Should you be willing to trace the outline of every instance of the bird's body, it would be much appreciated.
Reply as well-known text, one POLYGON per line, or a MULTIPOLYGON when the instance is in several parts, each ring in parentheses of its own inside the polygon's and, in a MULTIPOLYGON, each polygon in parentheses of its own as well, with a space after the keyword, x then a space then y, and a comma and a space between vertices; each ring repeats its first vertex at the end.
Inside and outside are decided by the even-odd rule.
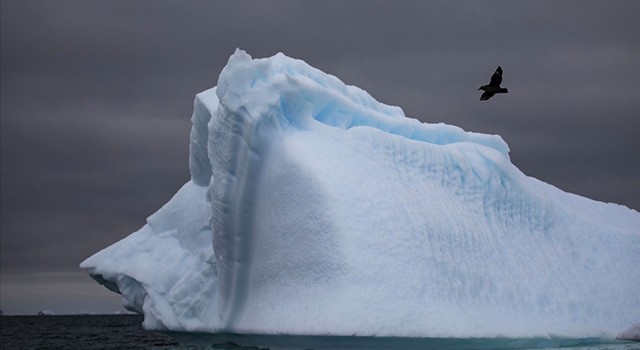
POLYGON ((480 100, 487 100, 493 96, 498 93, 508 93, 508 90, 505 88, 501 88, 500 85, 502 81, 502 73, 503 73, 502 69, 499 65, 498 67, 492 76, 489 84, 481 86, 478 90, 482 90, 484 91, 481 96, 480 100))

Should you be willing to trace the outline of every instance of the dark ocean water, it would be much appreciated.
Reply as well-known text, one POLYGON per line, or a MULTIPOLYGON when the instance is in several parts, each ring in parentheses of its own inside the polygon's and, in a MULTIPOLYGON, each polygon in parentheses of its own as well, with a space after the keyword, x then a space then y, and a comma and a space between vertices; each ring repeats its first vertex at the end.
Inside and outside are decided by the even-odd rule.
POLYGON ((144 330, 141 326, 142 316, 136 315, 76 315, 72 316, 0 316, 0 349, 162 349, 291 349, 356 349, 360 350, 375 349, 523 349, 531 348, 544 349, 561 349, 572 348, 588 350, 640 350, 640 343, 611 341, 598 339, 584 339, 580 340, 562 339, 423 339, 356 337, 288 336, 284 335, 266 336, 262 335, 206 334, 162 333, 144 330))
POLYGON ((145 331, 141 326, 144 317, 137 315, 72 315, 68 316, 0 316, 0 349, 142 349, 150 349, 177 348, 178 342, 168 336, 159 333, 145 331))

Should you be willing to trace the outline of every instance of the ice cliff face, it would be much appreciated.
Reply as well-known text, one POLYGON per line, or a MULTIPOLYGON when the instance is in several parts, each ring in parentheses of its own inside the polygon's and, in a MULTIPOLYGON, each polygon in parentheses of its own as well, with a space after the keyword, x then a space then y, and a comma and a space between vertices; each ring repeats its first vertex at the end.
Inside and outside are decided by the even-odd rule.
POLYGON ((424 124, 404 116, 401 109, 378 103, 363 90, 343 84, 340 80, 284 55, 255 60, 238 50, 223 70, 216 87, 196 95, 190 143, 190 168, 192 177, 167 204, 149 218, 145 227, 82 262, 81 267, 106 287, 121 293, 126 307, 145 314, 145 328, 177 331, 447 337, 613 336, 640 321, 640 213, 622 206, 602 203, 570 194, 521 173, 509 160, 507 144, 498 136, 475 134, 446 124, 424 124))

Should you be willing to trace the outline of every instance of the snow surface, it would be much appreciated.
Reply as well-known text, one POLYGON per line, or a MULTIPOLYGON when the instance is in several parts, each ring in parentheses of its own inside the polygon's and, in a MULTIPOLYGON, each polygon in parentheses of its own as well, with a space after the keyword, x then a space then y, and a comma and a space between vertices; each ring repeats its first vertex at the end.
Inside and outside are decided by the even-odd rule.
POLYGON ((196 95, 190 141, 190 169, 192 177, 164 207, 147 219, 145 227, 85 260, 80 266, 107 288, 122 294, 126 308, 145 314, 145 328, 197 332, 219 332, 445 337, 534 337, 538 336, 613 337, 640 321, 640 213, 623 206, 598 202, 565 192, 521 173, 510 161, 508 145, 498 136, 473 133, 445 124, 426 124, 404 116, 402 109, 379 103, 366 92, 283 54, 258 60, 237 49, 222 72, 216 87, 196 95))

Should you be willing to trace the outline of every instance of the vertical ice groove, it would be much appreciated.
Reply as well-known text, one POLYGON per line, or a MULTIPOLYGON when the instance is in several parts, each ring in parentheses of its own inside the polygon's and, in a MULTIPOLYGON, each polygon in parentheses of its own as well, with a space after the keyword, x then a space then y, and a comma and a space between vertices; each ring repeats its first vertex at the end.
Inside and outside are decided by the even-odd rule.
POLYGON ((213 246, 216 257, 220 291, 218 305, 218 313, 223 323, 227 322, 233 305, 235 292, 235 282, 237 274, 237 240, 241 239, 236 228, 237 222, 232 220, 237 210, 237 203, 231 200, 238 189, 237 185, 238 179, 243 174, 238 174, 238 164, 241 159, 238 155, 242 152, 242 139, 238 136, 241 126, 239 120, 221 104, 212 119, 209 126, 210 134, 217 139, 214 148, 213 143, 209 143, 209 155, 212 167, 212 179, 210 187, 212 202, 212 222, 213 246))
POLYGON ((236 92, 228 89, 221 99, 220 104, 209 125, 210 132, 216 139, 215 147, 210 147, 209 156, 212 166, 213 181, 211 182, 213 245, 218 264, 221 268, 218 275, 220 282, 219 314, 225 328, 232 329, 237 320, 242 314, 247 292, 248 268, 252 257, 251 246, 253 218, 254 196, 258 182, 262 158, 269 147, 261 147, 259 138, 264 136, 256 132, 263 122, 268 122, 269 108, 255 108, 225 102, 236 99, 236 92))

